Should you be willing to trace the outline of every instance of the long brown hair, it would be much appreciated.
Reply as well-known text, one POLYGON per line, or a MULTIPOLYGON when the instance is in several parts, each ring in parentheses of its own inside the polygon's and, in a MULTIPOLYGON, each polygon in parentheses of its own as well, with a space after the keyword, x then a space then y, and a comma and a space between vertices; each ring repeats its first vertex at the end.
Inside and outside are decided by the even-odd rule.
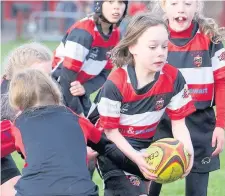
POLYGON ((10 83, 9 92, 9 101, 12 108, 19 110, 24 110, 33 107, 37 106, 54 105, 61 105, 62 101, 62 97, 59 89, 56 83, 52 80, 50 76, 39 70, 35 69, 27 69, 26 71, 20 72, 14 76, 10 83))
POLYGON ((133 64, 134 66, 134 62, 133 55, 129 52, 129 47, 135 44, 140 36, 150 27, 159 25, 163 25, 167 30, 167 26, 165 22, 158 16, 148 12, 137 13, 134 17, 132 17, 127 27, 126 33, 122 39, 118 44, 112 51, 112 57, 113 64, 117 66, 118 67, 120 67, 126 64, 133 64))

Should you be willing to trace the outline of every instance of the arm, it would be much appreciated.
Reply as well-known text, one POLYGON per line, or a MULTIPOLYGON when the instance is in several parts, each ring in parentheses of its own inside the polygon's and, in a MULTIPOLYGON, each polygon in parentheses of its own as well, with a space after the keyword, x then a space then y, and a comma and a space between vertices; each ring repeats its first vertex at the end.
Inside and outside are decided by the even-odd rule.
POLYGON ((172 127, 172 131, 175 138, 182 142, 185 148, 188 152, 190 156, 190 160, 189 165, 185 172, 184 176, 188 175, 193 165, 194 153, 192 142, 191 140, 189 131, 185 123, 185 117, 189 115, 196 110, 194 106, 194 104, 190 95, 188 92, 188 88, 187 86, 184 78, 180 72, 178 72, 174 85, 174 93, 172 98, 168 106, 167 107, 166 111, 171 120, 172 127))
POLYGON ((182 142, 184 145, 186 149, 190 155, 193 155, 194 152, 191 140, 190 134, 185 123, 185 119, 184 118, 180 120, 172 120, 171 122, 172 126, 172 130, 174 138, 175 138, 182 142))
POLYGON ((134 149, 126 140, 121 134, 118 129, 119 128, 120 114, 121 105, 122 99, 122 95, 119 89, 121 89, 120 83, 118 84, 118 81, 120 77, 114 73, 109 77, 113 80, 107 80, 103 86, 101 90, 100 101, 98 104, 98 109, 100 116, 99 123, 100 127, 102 127, 108 139, 114 143, 125 155, 137 164, 142 173, 144 173, 149 177, 147 178, 155 180, 156 176, 150 173, 151 167, 146 162, 144 158, 144 155, 134 149), (113 82, 114 80, 115 78, 118 85, 113 82))
POLYGON ((137 158, 139 158, 139 154, 127 141, 121 134, 118 129, 104 129, 105 133, 108 139, 115 143, 118 148, 131 160, 135 162, 138 162, 137 158))
POLYGON ((108 70, 104 69, 99 75, 83 84, 83 86, 85 90, 86 94, 90 95, 92 93, 96 91, 102 87, 102 86, 105 82, 111 70, 108 70))
POLYGON ((225 50, 222 43, 218 43, 218 44, 211 43, 211 55, 212 65, 214 77, 215 96, 216 110, 216 125, 215 129, 213 133, 212 142, 212 147, 216 147, 215 151, 212 154, 212 156, 215 156, 222 152, 224 145, 225 138, 224 134, 225 122, 225 104, 224 106, 225 98, 225 50))

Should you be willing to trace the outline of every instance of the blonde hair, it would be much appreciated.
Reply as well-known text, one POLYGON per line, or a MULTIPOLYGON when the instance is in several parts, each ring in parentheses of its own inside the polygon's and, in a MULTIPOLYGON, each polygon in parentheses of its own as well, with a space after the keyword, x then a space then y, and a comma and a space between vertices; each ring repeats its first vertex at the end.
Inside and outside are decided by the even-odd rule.
POLYGON ((148 12, 141 12, 132 17, 127 27, 126 32, 124 36, 114 49, 112 50, 112 54, 111 56, 113 64, 119 67, 124 66, 122 65, 128 64, 135 65, 133 57, 129 50, 129 46, 136 44, 138 39, 148 28, 153 26, 162 25, 167 29, 167 26, 165 22, 159 17, 148 12))
POLYGON ((50 49, 44 45, 40 43, 34 42, 30 42, 32 43, 28 43, 24 44, 17 48, 12 51, 5 60, 3 64, 5 68, 4 76, 9 80, 11 80, 14 74, 24 69, 32 66, 33 64, 37 63, 51 62, 52 60, 52 53, 50 49))
POLYGON ((20 72, 14 76, 10 83, 9 90, 9 102, 11 106, 15 109, 25 110, 26 109, 37 106, 54 105, 61 105, 62 101, 62 96, 58 87, 56 83, 52 80, 50 76, 39 70, 35 69, 28 69, 24 70, 26 71, 20 72))
MULTIPOLYGON (((197 9, 195 14, 194 19, 199 25, 200 31, 208 37, 212 42, 217 44, 218 43, 225 40, 225 27, 219 27, 215 20, 211 18, 204 17, 203 12, 204 6, 204 2, 201 0, 196 0, 197 4, 197 9)), ((153 12, 162 13, 165 7, 166 0, 157 0, 153 9, 153 12)), ((167 18, 164 14, 164 20, 167 20, 167 18)))

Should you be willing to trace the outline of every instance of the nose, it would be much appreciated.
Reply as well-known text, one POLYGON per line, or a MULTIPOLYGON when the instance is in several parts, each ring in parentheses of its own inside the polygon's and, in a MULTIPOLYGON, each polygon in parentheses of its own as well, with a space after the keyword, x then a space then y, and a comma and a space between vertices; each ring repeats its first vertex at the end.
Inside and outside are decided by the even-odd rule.
POLYGON ((164 57, 166 55, 167 51, 166 49, 160 46, 158 46, 157 51, 157 55, 160 57, 164 57))
POLYGON ((115 10, 119 10, 120 3, 121 2, 117 0, 115 1, 114 1, 113 5, 114 3, 113 9, 115 10))
POLYGON ((184 6, 185 2, 184 1, 180 1, 178 4, 178 13, 184 13, 185 9, 185 4, 184 6))

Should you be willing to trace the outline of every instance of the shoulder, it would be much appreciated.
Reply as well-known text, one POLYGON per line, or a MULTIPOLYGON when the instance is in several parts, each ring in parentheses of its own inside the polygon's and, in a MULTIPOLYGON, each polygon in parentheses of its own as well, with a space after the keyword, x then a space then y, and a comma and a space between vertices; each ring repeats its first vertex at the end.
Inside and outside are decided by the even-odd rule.
POLYGON ((95 28, 96 25, 95 24, 93 17, 87 17, 77 22, 73 25, 70 27, 69 32, 71 32, 78 29, 85 31, 91 34, 92 35, 93 35, 95 28))

